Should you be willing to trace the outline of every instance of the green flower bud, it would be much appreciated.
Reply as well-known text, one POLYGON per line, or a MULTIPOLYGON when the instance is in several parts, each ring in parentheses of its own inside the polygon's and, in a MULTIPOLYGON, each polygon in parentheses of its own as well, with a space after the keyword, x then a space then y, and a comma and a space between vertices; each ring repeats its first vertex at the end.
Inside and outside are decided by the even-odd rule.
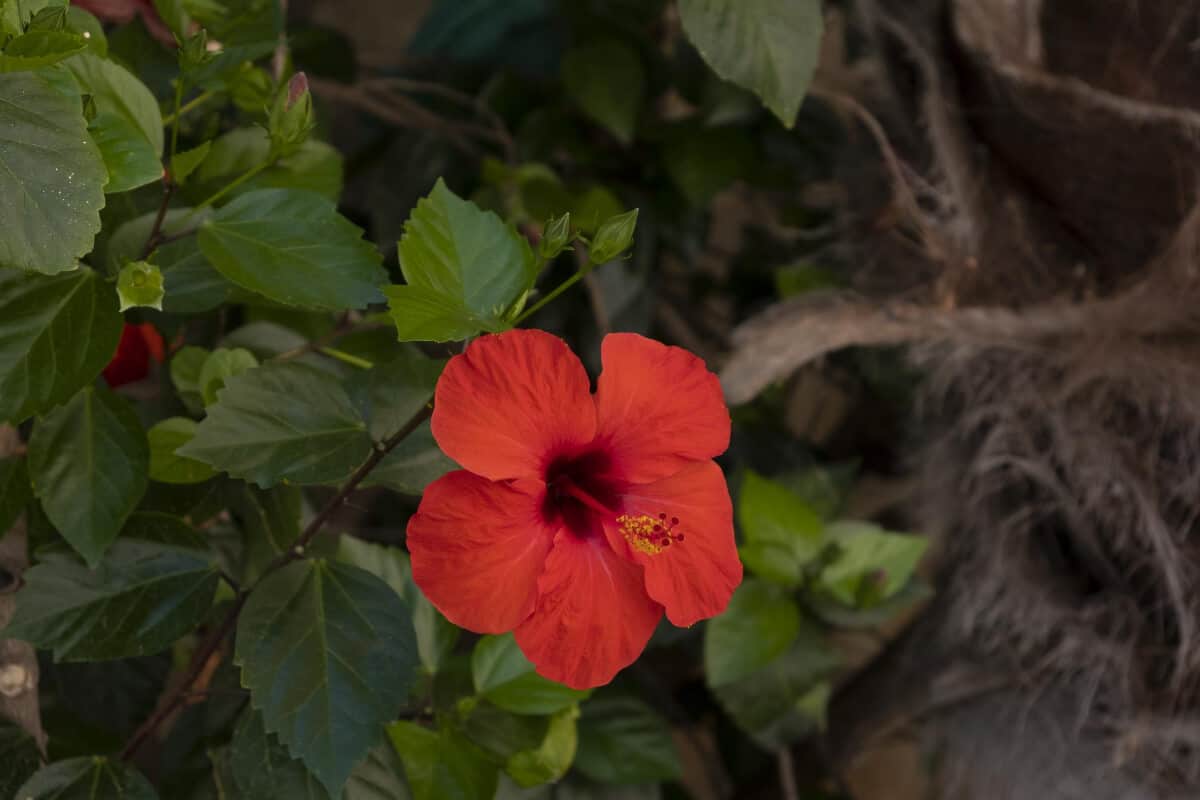
POLYGON ((594 265, 603 264, 619 256, 631 246, 638 216, 638 208, 628 212, 611 217, 601 224, 592 240, 590 254, 590 262, 594 265))
POLYGON ((570 212, 563 214, 559 217, 550 219, 544 226, 543 233, 539 246, 540 256, 547 261, 554 258, 563 251, 571 240, 570 212))
POLYGON ((270 112, 268 123, 268 129, 274 154, 280 158, 297 152, 307 139, 315 124, 313 116, 312 101, 307 78, 304 72, 295 73, 286 86, 277 96, 270 112))

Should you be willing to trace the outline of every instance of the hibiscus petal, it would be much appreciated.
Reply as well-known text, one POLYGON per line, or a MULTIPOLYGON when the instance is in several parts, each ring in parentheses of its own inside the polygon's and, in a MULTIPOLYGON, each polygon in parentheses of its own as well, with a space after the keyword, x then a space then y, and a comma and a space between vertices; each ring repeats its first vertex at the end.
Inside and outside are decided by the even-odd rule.
POLYGON ((702 360, 684 349, 668 346, 635 334, 610 334, 602 343, 603 373, 599 376, 597 393, 598 441, 606 442, 622 478, 634 483, 650 482, 672 474, 690 462, 711 459, 729 447, 730 419, 718 378, 708 370, 702 360))
POLYGON ((574 451, 593 440, 596 426, 594 405, 590 396, 590 385, 584 366, 561 339, 538 330, 515 330, 482 337, 471 344, 465 353, 450 359, 437 385, 431 432, 444 452, 467 470, 494 480, 528 477, 542 479, 549 460, 564 452, 574 451))
POLYGON ((539 596, 533 613, 515 632, 516 642, 541 675, 576 689, 586 689, 605 684, 640 655, 661 618, 663 609, 646 595, 640 567, 614 553, 602 537, 582 538, 565 531, 558 534, 538 585, 539 596))
POLYGON ((552 545, 554 531, 542 524, 540 512, 545 493, 544 486, 533 481, 493 482, 466 471, 453 471, 427 486, 419 507, 408 523, 407 538, 414 580, 428 598, 452 623, 479 633, 502 633, 513 629, 527 617, 534 608, 537 596, 537 581, 552 545))
POLYGON ((606 533, 612 545, 644 567, 646 593, 664 606, 669 620, 677 626, 685 627, 723 612, 743 575, 734 537, 731 499, 723 473, 713 461, 694 464, 661 481, 631 487, 624 496, 624 513, 615 524, 606 525, 606 533))

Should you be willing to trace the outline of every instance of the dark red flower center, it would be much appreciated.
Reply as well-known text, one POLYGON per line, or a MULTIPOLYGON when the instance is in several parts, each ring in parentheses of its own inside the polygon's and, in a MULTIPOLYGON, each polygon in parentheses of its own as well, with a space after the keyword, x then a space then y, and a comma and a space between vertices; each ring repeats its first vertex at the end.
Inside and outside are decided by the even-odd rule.
POLYGON ((551 526, 562 525, 578 537, 601 536, 603 518, 615 519, 621 512, 621 494, 625 484, 614 472, 611 458, 608 452, 600 447, 579 453, 565 454, 552 459, 546 471, 547 492, 543 508, 543 518, 551 526))

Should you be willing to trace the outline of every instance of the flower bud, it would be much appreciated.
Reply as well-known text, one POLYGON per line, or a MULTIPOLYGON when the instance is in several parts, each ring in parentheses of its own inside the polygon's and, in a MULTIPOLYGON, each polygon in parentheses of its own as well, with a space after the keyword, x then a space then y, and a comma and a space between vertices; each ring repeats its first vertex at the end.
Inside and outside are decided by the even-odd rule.
POLYGON ((268 124, 268 129, 274 154, 280 158, 297 152, 307 139, 314 125, 311 95, 305 73, 299 72, 294 74, 286 86, 277 96, 270 112, 268 124))
POLYGON ((567 246, 571 239, 570 212, 563 214, 559 217, 550 219, 544 226, 543 233, 539 246, 539 252, 542 258, 548 261, 561 253, 567 246))
POLYGON ((592 240, 590 254, 590 262, 594 265, 603 264, 619 256, 631 246, 638 216, 638 208, 628 212, 611 217, 601 224, 592 240))

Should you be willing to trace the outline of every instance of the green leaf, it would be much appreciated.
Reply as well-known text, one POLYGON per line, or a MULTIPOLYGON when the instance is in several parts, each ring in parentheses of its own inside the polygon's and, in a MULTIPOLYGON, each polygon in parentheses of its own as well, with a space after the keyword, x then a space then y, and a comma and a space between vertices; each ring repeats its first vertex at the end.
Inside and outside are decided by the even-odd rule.
MULTIPOLYGON (((0 75, 0 115, 5 123, 0 128, 0 220, 0 266, 50 274, 76 269, 78 259, 89 252, 101 225, 99 211, 104 205, 104 187, 107 173, 99 150, 89 137, 78 99, 64 96, 42 76, 25 72, 0 75)), ((81 338, 89 327, 75 322, 81 338)), ((7 290, 0 293, 7 301, 7 290)))
POLYGON ((765 582, 751 579, 743 582, 735 592, 726 610, 708 623, 705 633, 704 650, 705 674, 710 687, 716 687, 741 679, 764 666, 787 650, 799 633, 801 624, 800 612, 795 602, 788 594, 765 582))
POLYGON ((442 452, 433 437, 430 423, 426 420, 389 453, 370 473, 363 483, 363 487, 382 486, 403 494, 419 496, 427 485, 451 471, 459 467, 442 452))
POLYGON ((235 661, 242 669, 242 684, 250 689, 252 705, 261 712, 267 730, 276 734, 292 755, 301 759, 332 795, 340 792, 354 766, 381 737, 382 725, 394 716, 408 693, 417 662, 417 651, 408 610, 397 594, 377 577, 354 567, 324 561, 296 562, 266 577, 251 595, 242 614, 236 640, 235 661))
POLYGON ((201 226, 198 235, 201 250, 215 268, 233 283, 283 304, 320 310, 341 310, 360 308, 382 299, 378 287, 387 281, 378 249, 362 238, 362 230, 337 213, 333 203, 320 195, 308 191, 269 189, 243 194, 219 210, 201 226))
POLYGON ((188 179, 204 161, 208 155, 212 146, 212 141, 207 141, 194 148, 176 153, 171 160, 171 166, 170 170, 172 179, 179 185, 185 185, 188 179))
MULTIPOLYGON (((325 143, 309 139, 298 152, 280 160, 235 190, 234 196, 265 188, 282 188, 312 191, 323 195, 332 201, 336 201, 341 193, 343 176, 342 159, 337 150, 325 143)), ((197 196, 210 194, 233 179, 266 162, 270 151, 269 137, 264 128, 257 127, 236 129, 214 140, 208 156, 193 175, 191 183, 197 196)))
POLYGON ((280 797, 289 800, 330 800, 331 795, 301 761, 293 758, 275 736, 266 730, 261 715, 250 707, 243 713, 234 731, 229 752, 229 764, 232 777, 241 793, 242 800, 273 800, 280 797))
POLYGON ((640 57, 632 47, 619 40, 606 40, 582 45, 569 51, 563 59, 562 76, 567 93, 585 114, 608 130, 621 143, 627 145, 632 142, 639 113, 645 93, 646 76, 640 57))
POLYGON ((605 783, 636 783, 678 779, 682 773, 677 752, 667 723, 640 699, 605 691, 582 705, 582 715, 579 721, 579 743, 575 761, 576 768, 590 779, 605 783))
POLYGON ((208 355, 199 373, 197 384, 204 406, 210 406, 217 401, 220 390, 224 388, 227 379, 258 367, 259 362, 250 351, 240 348, 217 348, 208 355))
POLYGON ((387 731, 392 745, 403 761, 406 775, 414 800, 487 800, 495 795, 499 771, 478 749, 450 730, 432 731, 410 722, 397 722, 388 726, 387 731))
POLYGON ((164 293, 163 286, 163 276, 158 267, 144 261, 127 262, 118 275, 117 288, 120 305, 118 310, 122 312, 133 307, 149 307, 161 311, 164 293))
POLYGON ((520 650, 513 634, 483 636, 476 645, 472 655, 472 672, 474 684, 477 693, 497 706, 511 712, 521 714, 553 714, 576 704, 590 695, 589 691, 575 690, 538 675, 533 665, 520 650))
POLYGON ((228 379, 217 403, 208 408, 208 416, 201 422, 192 441, 176 452, 267 488, 284 480, 299 483, 321 483, 337 481, 347 476, 367 458, 373 446, 361 411, 335 376, 298 363, 271 363, 228 379))
POLYGON ((820 585, 839 601, 849 606, 872 606, 895 595, 909 582, 928 545, 928 539, 889 532, 873 524, 864 522, 843 521, 830 524, 826 535, 838 547, 838 555, 820 574, 820 585))
POLYGON ((102 756, 72 758, 51 764, 41 769, 21 787, 15 796, 25 800, 157 800, 158 796, 149 782, 137 771, 121 762, 102 756))
POLYGON ((376 441, 382 442, 398 432, 431 401, 436 384, 446 361, 429 359, 413 346, 404 346, 396 358, 359 374, 367 386, 370 405, 367 415, 371 434, 376 441))
POLYGON ((32 70, 51 65, 82 51, 87 48, 87 40, 80 35, 63 31, 36 30, 27 32, 11 40, 0 56, 0 72, 15 72, 32 70))
POLYGON ((684 31, 707 62, 719 76, 755 93, 785 126, 792 126, 817 66, 823 29, 822 7, 819 0, 680 0, 679 9, 684 31))
POLYGON ((592 240, 589 260, 592 265, 600 265, 618 257, 632 245, 638 217, 638 208, 610 217, 599 226, 592 240))
POLYGON ((737 508, 738 522, 746 541, 740 552, 746 566, 761 577, 792 588, 799 586, 804 577, 805 568, 820 554, 826 542, 824 523, 818 515, 797 495, 782 485, 747 470, 742 481, 737 508))
POLYGON ((158 247, 152 258, 164 275, 164 292, 163 310, 168 313, 200 313, 216 309, 229 300, 235 289, 234 285, 213 267, 203 255, 194 237, 188 237, 158 247))
POLYGON ((157 101, 145 84, 129 71, 113 62, 88 53, 81 53, 65 62, 84 94, 92 95, 98 112, 87 128, 100 148, 109 177, 105 193, 122 192, 162 179, 163 124, 157 101))
POLYGON ((9 723, 0 723, 0 797, 18 798, 17 789, 31 776, 37 771, 40 765, 40 754, 36 742, 17 726, 9 723))
POLYGON ((752 139, 746 136, 744 128, 739 126, 701 127, 687 125, 665 142, 662 154, 663 166, 693 207, 702 208, 709 204, 715 195, 738 180, 743 179, 755 168, 757 154, 752 139))
POLYGON ((402 549, 368 542, 348 535, 339 536, 338 560, 366 570, 380 578, 400 594, 412 611, 412 617, 421 664, 428 673, 435 674, 451 653, 462 631, 448 621, 427 599, 413 581, 408 556, 402 549))
POLYGON ((535 749, 543 742, 549 726, 549 719, 544 716, 519 715, 502 709, 487 701, 472 697, 460 698, 456 708, 458 726, 470 741, 477 745, 494 760, 498 766, 503 766, 513 756, 520 752, 535 749))
POLYGON ((411 800, 411 794, 403 776, 403 764, 390 744, 386 742, 370 750, 366 759, 357 766, 351 775, 343 793, 342 800, 411 800))
POLYGON ((213 477, 217 473, 206 464, 178 455, 175 451, 193 438, 198 424, 192 419, 181 417, 173 417, 161 421, 150 428, 147 434, 150 449, 149 476, 151 480, 175 484, 191 484, 203 482, 213 477))
POLYGON ((32 496, 32 491, 25 458, 21 457, 0 458, 0 531, 7 532, 25 507, 32 496))
POLYGON ((200 373, 210 353, 207 349, 195 346, 184 346, 172 358, 169 365, 169 370, 172 382, 179 394, 181 399, 193 412, 197 412, 204 407, 200 389, 200 373))
POLYGON ((429 196, 420 201, 407 222, 398 248, 401 266, 407 285, 390 287, 385 291, 400 338, 445 341, 464 338, 484 330, 495 331, 507 328, 506 316, 515 309, 534 282, 536 265, 529 243, 496 215, 458 197, 439 179, 429 196))
POLYGON ((202 621, 211 607, 218 580, 218 571, 205 550, 198 548, 194 532, 178 519, 161 514, 137 514, 98 568, 90 569, 73 557, 59 554, 32 567, 24 576, 26 584, 17 594, 16 612, 5 634, 29 642, 39 649, 52 650, 57 661, 104 660, 151 654, 167 649, 202 621))
POLYGON ((243 581, 255 581, 269 564, 292 546, 300 535, 303 504, 302 492, 298 487, 282 485, 266 490, 242 483, 231 491, 229 503, 244 533, 245 544, 243 581))
POLYGON ((93 14, 75 5, 69 5, 67 9, 67 29, 83 37, 92 53, 102 57, 107 55, 107 41, 102 24, 93 14))
POLYGON ((523 787, 530 787, 559 780, 569 769, 574 759, 578 744, 578 734, 576 721, 579 716, 579 708, 572 706, 559 712, 551 719, 544 740, 536 749, 521 751, 510 757, 505 767, 505 772, 523 787))
POLYGON ((149 446, 136 413, 126 400, 103 388, 89 387, 80 391, 67 403, 51 412, 35 426, 28 447, 29 470, 34 490, 47 516, 68 542, 92 567, 98 563, 139 501, 148 484, 149 446))

